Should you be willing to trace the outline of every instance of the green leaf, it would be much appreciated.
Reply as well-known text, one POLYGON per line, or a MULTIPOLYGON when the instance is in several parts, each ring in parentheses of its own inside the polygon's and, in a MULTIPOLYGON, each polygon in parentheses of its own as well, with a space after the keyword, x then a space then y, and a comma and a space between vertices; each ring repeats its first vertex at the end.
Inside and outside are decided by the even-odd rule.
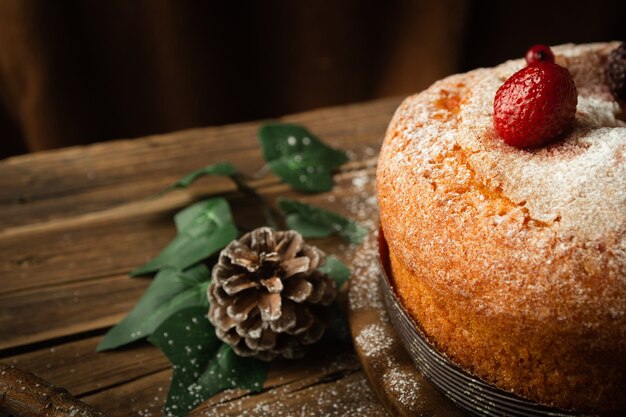
POLYGON ((349 160, 345 152, 328 146, 302 126, 293 124, 273 123, 262 126, 259 130, 258 135, 263 155, 273 173, 299 191, 310 192, 319 192, 331 190, 333 185, 332 176, 332 171, 349 160))
POLYGON ((286 217, 286 222, 289 228, 296 230, 302 234, 304 238, 316 238, 325 237, 336 234, 349 243, 360 244, 368 233, 368 230, 354 221, 338 214, 309 204, 299 202, 288 198, 280 197, 277 201, 280 209, 286 217))
POLYGON ((322 266, 318 268, 319 271, 331 277, 335 281, 337 289, 341 288, 350 276, 350 271, 349 267, 337 258, 333 256, 328 256, 325 262, 322 266))
POLYGON ((154 272, 166 266, 172 267, 179 270, 183 270, 205 259, 225 246, 237 237, 237 230, 234 224, 229 206, 226 200, 222 198, 215 198, 197 203, 179 212, 175 217, 175 222, 179 233, 158 256, 143 266, 132 272, 132 276, 142 275, 154 272))
POLYGON ((182 417, 203 401, 223 390, 233 388, 241 388, 251 390, 260 390, 267 376, 268 364, 255 359, 238 357, 228 345, 221 342, 215 335, 215 330, 206 317, 208 309, 199 307, 191 307, 176 313, 162 324, 148 340, 156 346, 166 355, 173 365, 173 377, 164 407, 164 416, 182 417))
POLYGON ((156 328, 175 312, 191 306, 201 306, 208 311, 207 287, 210 280, 210 272, 205 265, 201 264, 183 272, 171 268, 165 268, 160 271, 131 312, 119 323, 107 333, 97 348, 97 351, 113 349, 151 335, 156 328))
POLYGON ((190 185, 200 177, 209 175, 214 176, 232 176, 237 172, 236 168, 227 162, 221 162, 213 165, 209 165, 189 173, 157 194, 157 195, 161 195, 178 188, 184 188, 190 185))

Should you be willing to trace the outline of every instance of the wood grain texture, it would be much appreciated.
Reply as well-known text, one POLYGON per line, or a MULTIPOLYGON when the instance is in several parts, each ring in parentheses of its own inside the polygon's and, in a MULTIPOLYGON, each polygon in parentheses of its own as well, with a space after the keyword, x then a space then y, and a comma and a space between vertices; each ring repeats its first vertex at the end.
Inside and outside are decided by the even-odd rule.
MULTIPOLYGON (((256 140, 257 122, 71 148, 0 160, 0 322, 0 359, 63 387, 98 409, 116 416, 160 416, 172 372, 166 357, 146 342, 139 342, 114 352, 95 353, 95 348, 105 331, 120 320, 134 305, 151 281, 146 278, 129 278, 126 274, 158 253, 176 233, 172 216, 179 210, 196 201, 218 195, 227 196, 238 225, 243 231, 263 224, 257 205, 235 192, 234 186, 225 178, 206 178, 185 190, 176 191, 155 200, 150 197, 186 172, 225 159, 251 176, 264 166, 256 140)), ((386 413, 369 388, 351 349, 337 353, 334 347, 324 346, 302 361, 280 361, 272 364, 263 392, 252 394, 238 389, 221 393, 199 406, 193 415, 348 415, 382 416, 386 413)), ((292 197, 351 215, 346 202, 357 208, 372 192, 354 191, 354 181, 372 177, 377 153, 389 120, 400 99, 389 99, 284 117, 285 121, 302 123, 326 142, 350 151, 351 159, 336 176, 337 185, 333 192, 314 195, 296 194, 272 175, 249 182, 269 202, 280 196, 292 197)), ((350 262, 350 251, 335 237, 314 242, 324 250, 350 262)))
POLYGON ((131 279, 124 275, 106 279, 46 287, 40 289, 20 292, 0 297, 0 304, 3 308, 0 312, 0 349, 5 349, 103 328, 109 327, 121 320, 132 307, 150 283, 149 279, 137 278, 131 279))
POLYGON ((106 417, 106 415, 69 395, 66 390, 53 385, 30 373, 0 363, 0 412, 5 412, 17 417, 65 417, 71 416, 92 417, 106 417))
POLYGON ((107 388, 160 371, 164 371, 170 368, 169 361, 161 352, 145 341, 135 343, 125 348, 113 351, 97 353, 96 348, 101 339, 101 335, 41 348, 28 352, 3 358, 5 363, 35 374, 42 378, 65 388, 74 396, 82 396, 92 394, 107 388))
MULTIPOLYGON (((263 390, 258 393, 252 393, 242 390, 229 390, 218 394, 195 409, 189 416, 239 416, 243 415, 260 416, 280 415, 325 416, 342 416, 346 415, 379 417, 386 415, 384 409, 371 392, 354 354, 348 351, 332 351, 328 348, 311 353, 304 361, 281 361, 274 363, 263 390)), ((102 392, 81 398, 88 404, 121 417, 142 415, 159 415, 167 390, 171 371, 167 370, 145 376, 102 392), (121 401, 130 401, 130 407, 120 410, 117 405, 121 401)))
MULTIPOLYGON (((198 129, 150 137, 139 140, 125 140, 9 158, 0 164, 0 230, 27 224, 63 218, 106 209, 151 196, 185 173, 203 166, 226 159, 251 175, 264 165, 256 140, 256 132, 261 123, 248 123, 217 128, 198 129)), ((393 98, 362 105, 355 105, 316 111, 283 118, 284 121, 302 123, 314 133, 332 145, 354 151, 371 146, 379 149, 388 122, 400 99, 393 98)), ((226 181, 220 182, 224 188, 226 181)))
MULTIPOLYGON (((26 232, 0 237, 0 248, 5 249, 0 274, 3 286, 0 290, 0 336, 0 350, 105 328, 117 323, 134 305, 151 281, 146 278, 128 278, 125 274, 153 257, 176 235, 172 217, 178 208, 179 197, 171 195, 176 208, 169 201, 145 203, 157 206, 151 211, 125 212, 114 218, 108 217, 72 222, 66 220, 62 231, 48 224, 26 232), (29 313, 37 310, 36 316, 29 313)), ((334 202, 329 203, 329 193, 303 196, 292 191, 285 185, 279 184, 256 189, 269 201, 274 201, 279 196, 297 197, 303 201, 346 213, 339 201, 353 195, 351 184, 355 177, 366 171, 372 173, 373 167, 340 174, 336 178, 337 186, 331 195, 334 202)), ((244 230, 261 226, 264 221, 256 206, 244 197, 232 195, 229 199, 238 226, 244 230)), ((316 240, 316 245, 330 253, 336 252, 337 238, 316 240)))

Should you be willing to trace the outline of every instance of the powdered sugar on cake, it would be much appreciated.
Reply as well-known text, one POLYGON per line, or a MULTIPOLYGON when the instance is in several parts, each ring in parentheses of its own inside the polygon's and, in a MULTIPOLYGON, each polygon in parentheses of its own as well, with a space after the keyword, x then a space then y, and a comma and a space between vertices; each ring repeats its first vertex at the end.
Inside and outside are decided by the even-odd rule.
POLYGON ((619 117, 620 108, 610 95, 602 72, 607 53, 618 44, 614 43, 555 47, 556 62, 567 67, 575 80, 579 94, 575 126, 562 139, 546 147, 528 150, 507 146, 493 129, 493 102, 496 91, 509 76, 525 65, 524 60, 509 61, 492 69, 480 69, 441 80, 420 94, 407 98, 397 111, 391 124, 382 151, 377 175, 383 190, 379 198, 385 231, 391 239, 390 246, 417 275, 428 277, 432 284, 456 289, 461 297, 469 297, 489 314, 507 310, 514 303, 520 315, 539 319, 550 317, 559 319, 585 304, 590 326, 600 317, 592 317, 594 308, 608 309, 613 317, 623 317, 626 306, 626 173, 626 124, 619 117), (476 242, 488 240, 504 244, 497 251, 483 252, 476 242), (492 226, 478 229, 471 225, 476 221, 474 213, 480 213, 492 226), (548 293, 563 300, 561 305, 542 303, 548 293), (606 282, 579 279, 575 276, 605 277, 606 282), (422 225, 427 220, 433 229, 424 231, 422 225), (561 259, 573 259, 566 265, 560 265, 561 259), (533 276, 543 276, 542 280, 533 281, 533 276), (433 211, 427 207, 445 207, 433 211), (568 302, 572 310, 562 308, 568 302))
POLYGON ((548 223, 559 222, 553 226, 562 234, 573 233, 586 239, 595 240, 624 227, 626 207, 626 164, 620 163, 626 150, 626 124, 615 117, 621 109, 604 91, 606 85, 599 70, 602 66, 589 64, 599 60, 597 54, 592 54, 595 59, 578 60, 575 51, 588 53, 593 52, 593 47, 587 46, 583 48, 554 48, 557 58, 562 51, 568 51, 568 61, 580 93, 575 127, 563 140, 550 146, 531 151, 513 148, 502 143, 494 136, 492 115, 493 99, 496 91, 502 83, 502 76, 506 76, 525 65, 521 60, 506 63, 492 71, 486 70, 477 71, 471 95, 461 109, 460 114, 461 124, 453 139, 470 154, 469 161, 476 174, 483 179, 497 182, 503 193, 516 204, 525 204, 531 218, 548 223), (498 141, 498 146, 494 146, 494 141, 498 141))

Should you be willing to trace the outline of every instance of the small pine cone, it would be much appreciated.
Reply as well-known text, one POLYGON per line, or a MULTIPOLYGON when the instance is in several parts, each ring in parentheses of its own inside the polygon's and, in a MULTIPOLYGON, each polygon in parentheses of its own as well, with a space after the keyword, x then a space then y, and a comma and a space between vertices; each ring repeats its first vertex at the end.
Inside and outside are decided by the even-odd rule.
POLYGON ((252 356, 268 361, 280 355, 286 358, 296 358, 304 355, 306 346, 316 342, 322 337, 329 319, 328 307, 334 300, 337 292, 334 281, 316 269, 325 262, 325 254, 315 247, 305 244, 301 235, 294 231, 277 231, 264 227, 255 230, 232 242, 222 250, 219 259, 212 272, 212 282, 207 290, 210 303, 209 319, 215 327, 218 338, 231 345, 234 351, 241 356, 252 356))

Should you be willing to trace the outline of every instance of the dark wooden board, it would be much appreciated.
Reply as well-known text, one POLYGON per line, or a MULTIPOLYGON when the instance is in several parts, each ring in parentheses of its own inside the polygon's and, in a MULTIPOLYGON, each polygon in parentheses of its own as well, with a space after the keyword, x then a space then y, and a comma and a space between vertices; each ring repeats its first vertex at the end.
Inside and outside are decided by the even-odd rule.
MULTIPOLYGON (((0 161, 0 346, 0 361, 33 372, 113 416, 159 416, 172 372, 165 356, 144 341, 113 352, 95 353, 95 348, 104 333, 130 310, 150 282, 147 278, 128 278, 127 273, 159 252, 175 233, 172 215, 193 202, 221 194, 229 199, 239 227, 254 228, 262 222, 256 207, 250 200, 238 195, 229 180, 219 178, 203 179, 188 189, 177 191, 155 200, 151 196, 186 172, 224 159, 252 175, 264 166, 255 138, 260 122, 201 129, 131 140, 126 140, 20 156, 0 161)), ((385 410, 372 393, 351 347, 339 351, 333 346, 322 346, 305 360, 275 362, 262 392, 254 394, 238 390, 220 393, 200 406, 192 415, 385 415, 385 410)), ((296 194, 270 174, 250 184, 271 203, 278 196, 291 196, 365 220, 368 215, 361 207, 373 205, 371 198, 376 156, 388 122, 400 99, 389 99, 284 117, 286 121, 302 123, 322 139, 351 153, 352 158, 336 177, 337 185, 332 192, 305 196, 296 194)), ((321 248, 350 262, 356 248, 332 238, 316 242, 321 248)))

